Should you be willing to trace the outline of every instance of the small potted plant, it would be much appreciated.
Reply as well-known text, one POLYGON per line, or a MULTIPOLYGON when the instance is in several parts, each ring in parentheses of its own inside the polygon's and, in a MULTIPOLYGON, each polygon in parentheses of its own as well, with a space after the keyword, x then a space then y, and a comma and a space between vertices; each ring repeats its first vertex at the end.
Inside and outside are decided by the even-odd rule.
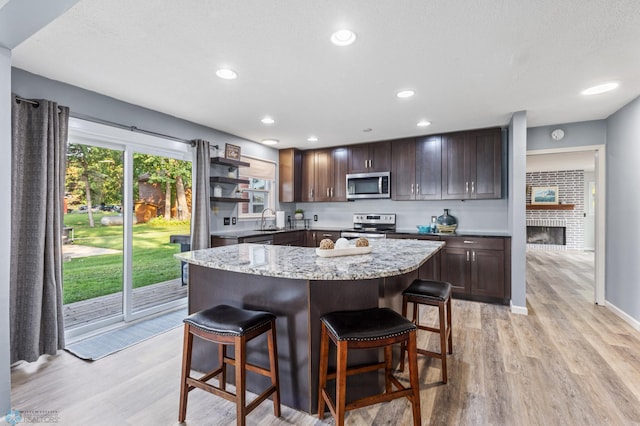
POLYGON ((296 209, 294 213, 294 218, 298 220, 300 220, 304 218, 304 211, 301 209, 296 209))

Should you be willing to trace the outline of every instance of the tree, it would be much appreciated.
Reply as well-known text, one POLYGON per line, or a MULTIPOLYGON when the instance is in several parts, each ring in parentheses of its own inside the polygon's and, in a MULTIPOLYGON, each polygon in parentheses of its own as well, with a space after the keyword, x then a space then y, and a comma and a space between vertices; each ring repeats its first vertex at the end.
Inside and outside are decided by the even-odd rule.
POLYGON ((78 200, 85 200, 90 228, 94 227, 93 208, 94 203, 107 202, 111 204, 121 204, 122 196, 122 176, 123 169, 121 152, 109 149, 79 144, 69 144, 67 154, 66 192, 78 200))

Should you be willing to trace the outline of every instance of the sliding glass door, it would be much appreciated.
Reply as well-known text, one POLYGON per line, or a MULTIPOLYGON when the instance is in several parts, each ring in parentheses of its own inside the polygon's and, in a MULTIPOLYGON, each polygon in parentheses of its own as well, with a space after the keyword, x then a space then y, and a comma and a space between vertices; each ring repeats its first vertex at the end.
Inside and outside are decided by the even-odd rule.
POLYGON ((181 279, 181 264, 173 255, 180 251, 180 244, 170 244, 170 235, 189 235, 190 227, 191 152, 189 145, 88 122, 72 119, 70 123, 65 203, 66 201, 63 278, 65 328, 69 337, 122 321, 127 321, 186 305, 186 288, 181 279))

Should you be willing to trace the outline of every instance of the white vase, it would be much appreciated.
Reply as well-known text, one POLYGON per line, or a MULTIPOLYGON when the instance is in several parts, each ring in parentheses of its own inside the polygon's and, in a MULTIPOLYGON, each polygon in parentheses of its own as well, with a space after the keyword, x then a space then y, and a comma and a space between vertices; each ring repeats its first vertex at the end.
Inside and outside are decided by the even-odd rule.
POLYGON ((295 219, 300 220, 304 218, 302 217, 304 217, 302 213, 295 213, 294 216, 295 219))

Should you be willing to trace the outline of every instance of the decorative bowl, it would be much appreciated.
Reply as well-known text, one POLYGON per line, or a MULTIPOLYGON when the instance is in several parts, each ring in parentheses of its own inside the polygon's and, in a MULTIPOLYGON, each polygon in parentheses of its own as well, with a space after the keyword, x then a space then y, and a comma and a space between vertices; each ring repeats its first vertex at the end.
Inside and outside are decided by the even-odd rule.
POLYGON ((438 223, 437 225, 437 229, 438 233, 454 233, 457 227, 457 224, 447 225, 438 223))
POLYGON ((429 225, 417 225, 418 233, 421 234, 426 234, 431 233, 431 226, 429 225))

